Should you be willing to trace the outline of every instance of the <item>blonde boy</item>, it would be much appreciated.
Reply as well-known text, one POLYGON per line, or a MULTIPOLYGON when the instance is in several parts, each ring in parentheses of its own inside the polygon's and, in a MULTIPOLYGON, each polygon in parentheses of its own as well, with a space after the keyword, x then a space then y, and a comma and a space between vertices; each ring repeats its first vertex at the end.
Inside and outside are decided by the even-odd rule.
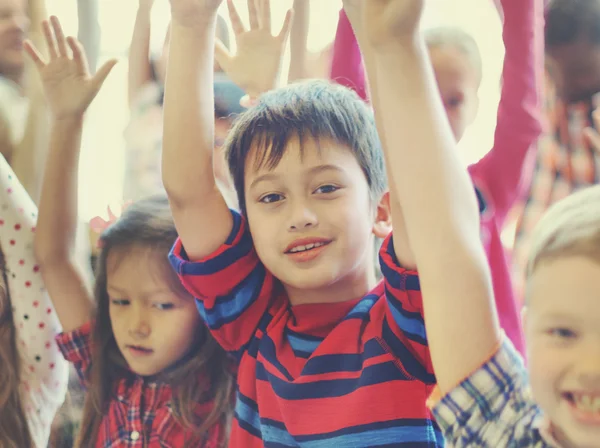
MULTIPOLYGON (((553 206, 539 224, 533 238, 533 245, 528 268, 525 326, 529 364, 528 373, 520 357, 506 337, 494 348, 455 338, 451 344, 467 346, 478 351, 483 364, 472 373, 462 366, 460 357, 456 361, 455 376, 458 382, 461 370, 467 378, 455 389, 445 376, 438 375, 442 391, 448 394, 432 408, 449 444, 456 447, 568 447, 587 448, 600 447, 600 185, 577 193, 553 206), (484 351, 488 348, 494 353, 490 358, 484 351)), ((431 345, 441 342, 443 330, 441 325, 427 325, 431 345)), ((494 334, 498 341, 502 340, 496 329, 481 328, 481 334, 494 334)), ((488 302, 472 300, 474 311, 484 309, 488 302)), ((475 323, 469 316, 464 316, 466 324, 475 323)), ((488 314, 494 313, 490 306, 488 314)))

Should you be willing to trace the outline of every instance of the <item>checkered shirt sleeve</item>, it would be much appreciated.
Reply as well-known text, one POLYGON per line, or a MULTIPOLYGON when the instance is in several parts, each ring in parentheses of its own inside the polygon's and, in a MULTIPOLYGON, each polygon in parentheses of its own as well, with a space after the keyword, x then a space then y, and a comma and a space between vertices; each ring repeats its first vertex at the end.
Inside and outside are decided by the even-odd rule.
POLYGON ((88 322, 81 327, 73 331, 60 333, 56 337, 56 342, 64 357, 67 361, 73 364, 80 380, 81 384, 85 387, 87 383, 86 379, 91 363, 91 353, 92 349, 91 344, 92 322, 88 322))
POLYGON ((536 426, 540 413, 530 394, 527 373, 522 359, 506 337, 502 347, 492 358, 436 404, 432 409, 449 447, 461 448, 486 447, 494 448, 501 447, 529 447, 542 448, 548 447, 536 426))

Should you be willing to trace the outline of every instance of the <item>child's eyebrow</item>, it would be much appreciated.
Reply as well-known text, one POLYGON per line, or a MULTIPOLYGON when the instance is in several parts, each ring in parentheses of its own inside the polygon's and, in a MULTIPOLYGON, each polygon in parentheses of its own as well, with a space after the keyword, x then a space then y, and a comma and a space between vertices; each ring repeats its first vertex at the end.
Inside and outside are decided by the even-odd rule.
MULTIPOLYGON (((306 171, 306 174, 311 175, 319 174, 319 173, 327 171, 335 171, 341 173, 345 171, 338 166, 331 164, 325 164, 312 167, 306 171)), ((260 176, 253 180, 249 188, 250 189, 254 188, 258 184, 265 181, 273 181, 279 179, 281 175, 273 173, 267 173, 260 176)))
MULTIPOLYGON (((177 295, 169 289, 156 289, 154 290, 141 291, 139 294, 134 294, 146 299, 151 299, 157 296, 167 296, 171 297, 177 295)), ((129 296, 131 294, 125 290, 117 287, 111 286, 107 286, 107 291, 109 295, 113 295, 110 293, 115 293, 114 295, 125 296, 129 296)))

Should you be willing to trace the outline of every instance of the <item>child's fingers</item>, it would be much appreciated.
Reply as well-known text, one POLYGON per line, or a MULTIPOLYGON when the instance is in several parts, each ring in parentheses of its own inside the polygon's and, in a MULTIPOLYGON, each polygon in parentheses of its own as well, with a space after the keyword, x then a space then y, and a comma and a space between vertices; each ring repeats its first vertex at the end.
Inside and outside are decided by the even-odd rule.
POLYGON ((234 4, 232 0, 227 1, 228 10, 233 31, 237 35, 244 33, 245 29, 240 17, 234 4))
POLYGON ((44 20, 42 24, 43 35, 44 34, 48 49, 49 55, 51 60, 57 58, 58 56, 55 41, 52 30, 50 24, 47 20, 44 20))
POLYGON ((39 69, 43 68, 46 64, 41 54, 38 50, 30 40, 26 40, 24 43, 24 50, 29 56, 38 68, 39 69))
POLYGON ((81 44, 73 37, 69 36, 66 40, 69 47, 70 47, 73 57, 73 61, 76 62, 81 73, 88 73, 88 69, 87 60, 85 53, 81 44))
POLYGON ((106 62, 103 66, 98 69, 96 73, 92 79, 93 84, 96 90, 99 91, 108 76, 118 61, 115 58, 106 62))
POLYGON ((258 12, 256 2, 255 0, 247 0, 248 5, 249 19, 250 28, 251 30, 258 29, 259 27, 259 23, 258 12))
POLYGON ((270 0, 261 0, 261 6, 260 10, 261 18, 261 26, 271 32, 271 9, 270 0))
POLYGON ((51 16, 50 21, 54 34, 58 50, 58 54, 62 57, 68 57, 68 51, 66 42, 63 30, 57 17, 55 16, 51 16))
POLYGON ((226 72, 229 70, 230 65, 231 55, 229 51, 225 45, 220 39, 216 39, 215 44, 215 58, 220 67, 226 72))
POLYGON ((294 13, 293 9, 291 9, 287 11, 282 29, 278 36, 281 41, 285 43, 289 37, 291 30, 292 22, 294 13))

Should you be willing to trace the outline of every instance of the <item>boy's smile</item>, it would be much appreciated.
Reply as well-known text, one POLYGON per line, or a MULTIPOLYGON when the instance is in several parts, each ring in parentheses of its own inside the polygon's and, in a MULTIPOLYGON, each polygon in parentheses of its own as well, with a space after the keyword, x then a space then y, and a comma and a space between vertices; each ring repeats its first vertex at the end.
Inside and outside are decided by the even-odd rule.
MULTIPOLYGON (((351 150, 330 140, 306 139, 301 146, 298 137, 288 143, 285 154, 275 167, 257 166, 257 148, 247 157, 245 184, 248 221, 257 252, 262 262, 284 285, 293 304, 305 303, 309 295, 311 303, 343 301, 362 296, 374 286, 374 268, 373 237, 375 225, 382 217, 377 217, 365 174, 351 150)), ((379 237, 385 237, 385 232, 377 231, 379 237)))
POLYGON ((582 257, 565 257, 540 263, 530 280, 526 326, 531 384, 534 396, 547 418, 551 421, 555 435, 564 447, 600 447, 600 325, 600 288, 598 282, 600 275, 600 264, 594 259, 582 257))

